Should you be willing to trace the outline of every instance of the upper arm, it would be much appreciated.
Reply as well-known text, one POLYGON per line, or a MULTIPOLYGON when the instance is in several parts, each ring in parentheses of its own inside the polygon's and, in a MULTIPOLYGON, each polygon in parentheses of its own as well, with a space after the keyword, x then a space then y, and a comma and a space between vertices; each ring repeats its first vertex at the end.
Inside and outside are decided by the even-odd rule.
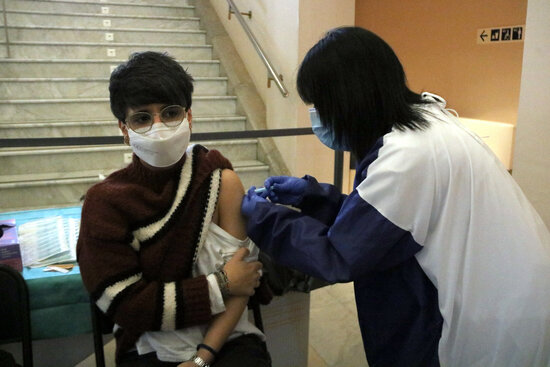
POLYGON ((240 179, 236 173, 229 169, 223 169, 221 176, 221 180, 220 191, 217 210, 218 214, 218 225, 228 233, 234 237, 241 240, 246 239, 246 221, 241 212, 241 203, 244 196, 244 188, 240 179))

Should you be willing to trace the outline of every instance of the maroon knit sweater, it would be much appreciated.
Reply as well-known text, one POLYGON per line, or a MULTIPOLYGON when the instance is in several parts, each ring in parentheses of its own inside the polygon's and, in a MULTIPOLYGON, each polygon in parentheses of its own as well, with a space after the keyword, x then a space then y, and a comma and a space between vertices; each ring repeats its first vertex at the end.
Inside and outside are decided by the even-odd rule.
POLYGON ((214 149, 210 151, 197 144, 174 167, 160 172, 147 169, 135 155, 129 166, 114 173, 88 190, 82 212, 81 225, 77 248, 78 261, 84 285, 102 310, 108 314, 120 328, 114 333, 117 340, 117 357, 132 348, 141 334, 146 331, 171 330, 207 323, 211 318, 210 303, 206 276, 192 277, 191 273, 195 252, 204 235, 211 218, 211 208, 217 201, 221 169, 232 168, 230 162, 214 149))

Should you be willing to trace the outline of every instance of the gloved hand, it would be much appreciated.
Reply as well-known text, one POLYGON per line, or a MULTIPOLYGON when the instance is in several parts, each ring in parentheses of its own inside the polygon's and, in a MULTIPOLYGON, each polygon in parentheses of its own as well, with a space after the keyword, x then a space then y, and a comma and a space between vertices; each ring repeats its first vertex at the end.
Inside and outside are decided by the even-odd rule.
POLYGON ((241 204, 241 211, 244 216, 249 217, 251 216, 254 210, 257 203, 262 202, 269 202, 263 197, 268 195, 267 193, 259 194, 255 193, 256 187, 252 186, 244 197, 241 204))
POLYGON ((286 205, 298 206, 303 199, 303 196, 307 187, 307 181, 301 178, 286 176, 273 176, 266 179, 264 183, 265 187, 268 188, 268 196, 271 202, 286 205))

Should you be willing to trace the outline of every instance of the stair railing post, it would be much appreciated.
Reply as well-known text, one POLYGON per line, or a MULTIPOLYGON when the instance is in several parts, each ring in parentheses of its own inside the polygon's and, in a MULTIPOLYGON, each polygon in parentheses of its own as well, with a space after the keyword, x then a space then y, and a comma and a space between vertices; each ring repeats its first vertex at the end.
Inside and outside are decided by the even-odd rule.
POLYGON ((7 54, 7 58, 10 58, 10 44, 9 40, 8 27, 6 11, 6 5, 5 0, 2 0, 2 5, 3 19, 5 36, 6 48, 7 54))
POLYGON ((342 193, 343 187, 343 168, 344 170, 343 159, 344 155, 342 151, 335 150, 334 155, 334 174, 333 183, 335 187, 337 187, 342 193))

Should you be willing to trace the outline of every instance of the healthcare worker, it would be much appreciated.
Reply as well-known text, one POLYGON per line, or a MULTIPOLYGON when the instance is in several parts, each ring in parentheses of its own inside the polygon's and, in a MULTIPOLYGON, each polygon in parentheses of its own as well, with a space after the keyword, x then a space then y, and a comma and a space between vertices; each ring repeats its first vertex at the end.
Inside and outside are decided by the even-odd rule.
POLYGON ((332 29, 307 54, 300 67, 297 78, 298 92, 305 103, 312 104, 311 119, 314 132, 321 141, 332 149, 353 152, 357 160, 354 190, 346 196, 330 185, 318 183, 313 177, 270 177, 265 181, 266 192, 258 194, 253 186, 244 198, 241 208, 248 221, 247 230, 251 239, 279 263, 331 282, 354 282, 359 323, 369 366, 479 366, 550 366, 550 233, 509 173, 482 140, 464 127, 455 116, 447 111, 443 98, 429 93, 416 94, 408 88, 402 66, 391 48, 373 32, 355 27, 332 29))

